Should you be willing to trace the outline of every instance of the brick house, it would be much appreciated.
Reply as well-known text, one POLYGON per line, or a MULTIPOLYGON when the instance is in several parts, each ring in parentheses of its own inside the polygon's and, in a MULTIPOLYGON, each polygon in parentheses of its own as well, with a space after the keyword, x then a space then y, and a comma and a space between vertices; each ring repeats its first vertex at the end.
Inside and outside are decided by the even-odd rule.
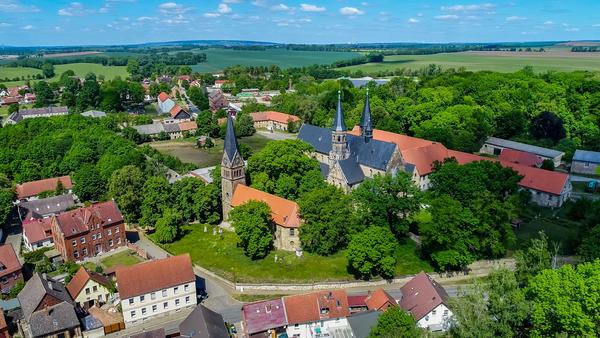
POLYGON ((17 257, 14 249, 11 244, 0 245, 0 281, 1 289, 2 293, 8 293, 14 286, 17 282, 23 280, 22 267, 17 257))
POLYGON ((56 248, 61 254, 62 258, 66 261, 79 261, 126 245, 125 230, 125 224, 122 215, 114 201, 110 201, 93 204, 89 206, 63 213, 53 218, 52 227, 53 240, 56 248))
POLYGON ((220 90, 216 90, 209 92, 208 96, 209 102, 209 107, 212 112, 218 111, 220 109, 224 109, 228 107, 229 106, 229 102, 222 91, 220 90))

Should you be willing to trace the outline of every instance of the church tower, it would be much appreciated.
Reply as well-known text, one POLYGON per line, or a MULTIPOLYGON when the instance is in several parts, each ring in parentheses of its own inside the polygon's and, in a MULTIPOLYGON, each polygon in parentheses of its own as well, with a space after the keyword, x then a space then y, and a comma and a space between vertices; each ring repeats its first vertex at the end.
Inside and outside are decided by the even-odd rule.
POLYGON ((349 156, 349 151, 346 140, 346 130, 343 111, 342 112, 341 97, 341 93, 342 92, 338 91, 338 100, 336 113, 332 129, 332 147, 331 151, 329 155, 330 167, 338 161, 347 159, 349 156))
POLYGON ((227 125, 224 143, 224 151, 221 166, 222 203, 223 213, 223 219, 227 220, 232 207, 231 202, 232 202, 233 194, 238 184, 245 184, 245 168, 244 161, 239 151, 237 140, 235 135, 232 116, 229 116, 227 120, 227 125))
POLYGON ((373 137, 373 129, 372 122, 370 106, 369 93, 368 87, 367 89, 365 102, 361 118, 360 125, 360 129, 361 135, 364 139, 367 144, 373 137))

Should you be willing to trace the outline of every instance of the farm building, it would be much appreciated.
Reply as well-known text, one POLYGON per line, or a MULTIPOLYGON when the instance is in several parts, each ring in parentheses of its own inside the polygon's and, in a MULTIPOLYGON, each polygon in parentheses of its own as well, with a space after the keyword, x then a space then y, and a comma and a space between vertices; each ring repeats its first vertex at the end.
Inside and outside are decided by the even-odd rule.
POLYGON ((596 152, 583 150, 576 150, 572 160, 571 171, 572 173, 587 174, 600 175, 600 152, 596 152))
POLYGON ((564 152, 518 142, 493 137, 489 137, 480 150, 480 153, 500 155, 504 149, 508 149, 535 154, 537 156, 542 160, 552 160, 555 167, 559 166, 564 155, 564 152))

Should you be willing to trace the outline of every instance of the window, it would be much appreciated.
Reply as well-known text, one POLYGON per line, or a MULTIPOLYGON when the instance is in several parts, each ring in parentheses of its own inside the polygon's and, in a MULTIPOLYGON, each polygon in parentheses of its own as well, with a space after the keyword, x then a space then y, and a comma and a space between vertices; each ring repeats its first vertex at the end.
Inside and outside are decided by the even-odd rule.
POLYGON ((120 231, 119 227, 118 226, 115 230, 115 233, 119 233, 120 231))
POLYGON ((113 240, 111 239, 109 239, 108 243, 110 244, 108 245, 112 247, 113 245, 113 240))
POLYGON ((81 243, 84 244, 85 244, 86 240, 85 241, 85 237, 81 237, 80 240, 81 243))
POLYGON ((88 248, 83 248, 82 251, 82 255, 85 256, 86 256, 88 252, 87 249, 88 248))
POLYGON ((188 296, 185 297, 185 302, 188 303, 190 302, 190 297, 188 296))
POLYGON ((90 289, 88 288, 85 289, 86 294, 90 294, 90 289))
POLYGON ((79 257, 79 252, 78 251, 74 251, 73 254, 74 257, 77 258, 79 257))
POLYGON ((436 315, 436 310, 433 310, 432 313, 432 315, 436 315))
POLYGON ((97 234, 97 239, 101 239, 102 238, 102 234, 100 233, 97 234))
POLYGON ((77 241, 75 240, 73 240, 72 243, 73 246, 77 246, 77 241))
POLYGON ((167 290, 165 289, 166 290, 162 290, 162 297, 166 297, 167 295, 167 290))
POLYGON ((291 228, 293 229, 289 229, 289 235, 291 236, 295 236, 295 229, 291 228))
POLYGON ((130 312, 130 314, 131 318, 135 318, 136 314, 136 311, 134 310, 130 312))
POLYGON ((166 309, 168 308, 168 302, 164 302, 163 304, 163 308, 166 309))
POLYGON ((146 314, 146 308, 142 308, 141 312, 143 316, 144 315, 146 314))
POLYGON ((108 235, 112 235, 112 229, 108 229, 107 233, 108 235))
POLYGON ((184 290, 186 293, 189 289, 189 284, 185 284, 184 286, 184 290))
POLYGON ((134 304, 134 300, 135 299, 131 298, 129 300, 129 305, 130 305, 134 304))
POLYGON ((178 287, 174 287, 173 290, 175 295, 176 294, 178 293, 178 287))
POLYGON ((97 292, 97 286, 93 286, 93 292, 97 292))
POLYGON ((142 295, 140 297, 140 302, 144 302, 145 301, 145 297, 146 296, 142 295))
POLYGON ((152 311, 155 312, 157 311, 157 305, 152 305, 152 311))
POLYGON ((154 292, 152 293, 151 294, 151 300, 155 300, 156 298, 156 293, 154 292))
POLYGON ((446 308, 443 313, 444 316, 447 316, 448 315, 448 311, 446 308))
POLYGON ((584 162, 584 167, 589 167, 590 166, 590 162, 584 162))
POLYGON ((180 300, 178 299, 176 299, 175 302, 175 306, 178 306, 180 304, 180 300))
POLYGON ((92 236, 92 240, 96 240, 96 234, 93 234, 92 236))

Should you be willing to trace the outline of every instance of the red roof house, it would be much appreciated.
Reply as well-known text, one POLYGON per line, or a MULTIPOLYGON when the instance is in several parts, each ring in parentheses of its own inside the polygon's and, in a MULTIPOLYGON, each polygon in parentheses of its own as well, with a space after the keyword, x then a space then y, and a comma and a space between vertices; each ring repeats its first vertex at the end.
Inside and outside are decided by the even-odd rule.
POLYGON ((238 185, 234 192, 232 200, 232 206, 235 207, 246 203, 252 200, 266 203, 271 209, 273 221, 278 225, 287 228, 300 228, 299 207, 297 203, 253 188, 243 185, 238 185))
POLYGON ((535 167, 539 166, 543 162, 541 158, 534 154, 522 151, 512 149, 508 148, 504 148, 498 158, 499 160, 519 164, 531 167, 535 167))
POLYGON ((383 289, 379 288, 368 296, 365 301, 367 306, 369 310, 384 311, 389 307, 398 305, 395 299, 390 295, 383 289))
POLYGON ((284 305, 282 299, 278 299, 274 300, 262 301, 243 305, 242 311, 245 333, 250 336, 273 329, 277 331, 280 331, 288 324, 284 305))
POLYGON ((64 189, 68 190, 72 189, 73 185, 70 176, 64 176, 58 177, 45 179, 41 180, 28 182, 16 185, 16 190, 17 196, 19 200, 24 200, 36 196, 41 193, 45 191, 52 191, 56 189, 59 181, 62 183, 64 189))
POLYGON ((344 290, 335 290, 333 291, 322 291, 308 294, 287 296, 283 298, 284 303, 289 325, 308 323, 329 319, 348 317, 350 313, 347 294, 344 290))
POLYGON ((421 272, 412 279, 401 288, 402 294, 402 298, 400 301, 400 307, 406 311, 411 312, 416 321, 420 321, 424 317, 437 308, 439 305, 443 304, 447 305, 448 295, 444 289, 444 288, 431 278, 430 278, 425 272, 421 272))
POLYGON ((45 218, 39 219, 31 218, 27 218, 22 222, 23 230, 23 237, 25 246, 30 250, 35 250, 45 245, 49 245, 53 242, 52 231, 52 218, 45 218))
POLYGON ((191 118, 190 114, 183 109, 180 105, 176 104, 170 109, 169 113, 172 119, 189 119, 191 118))
POLYGON ((21 269, 22 267, 17 257, 14 249, 11 244, 0 245, 0 282, 2 293, 8 293, 16 283, 18 281, 23 280, 23 277, 21 269))
POLYGON ((164 102, 170 98, 168 94, 164 92, 161 92, 158 97, 158 99, 162 102, 164 102))

